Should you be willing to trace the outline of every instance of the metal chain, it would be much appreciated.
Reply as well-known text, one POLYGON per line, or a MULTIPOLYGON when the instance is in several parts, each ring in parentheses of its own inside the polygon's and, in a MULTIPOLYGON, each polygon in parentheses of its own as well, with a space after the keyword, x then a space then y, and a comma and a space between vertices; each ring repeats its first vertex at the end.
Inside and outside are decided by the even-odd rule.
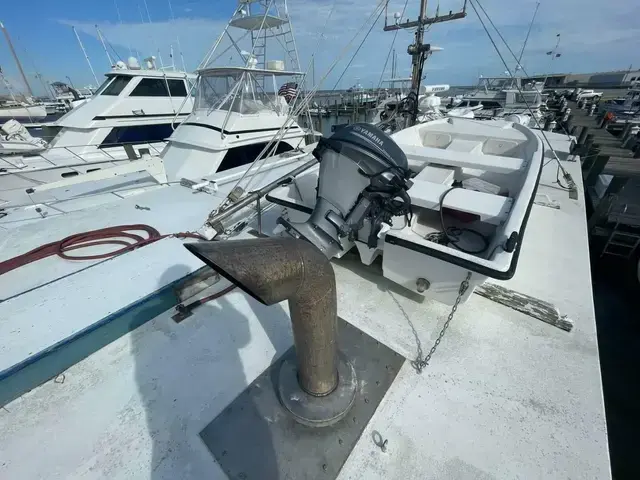
POLYGON ((469 281, 471 277, 471 272, 468 272, 466 278, 461 282, 458 295, 452 308, 438 336, 428 354, 422 359, 422 352, 419 352, 417 358, 410 363, 419 375, 429 363, 447 330, 456 312, 460 302, 464 294, 467 290, 469 286, 469 281))

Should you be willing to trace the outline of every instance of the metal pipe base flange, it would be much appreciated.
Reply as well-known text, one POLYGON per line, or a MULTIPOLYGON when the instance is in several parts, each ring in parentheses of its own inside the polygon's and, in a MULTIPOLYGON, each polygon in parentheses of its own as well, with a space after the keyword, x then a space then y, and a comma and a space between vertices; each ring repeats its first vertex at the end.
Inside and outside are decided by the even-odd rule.
POLYGON ((310 427, 323 427, 333 425, 342 419, 349 411, 355 402, 357 383, 355 369, 343 356, 339 354, 338 363, 338 383, 336 387, 330 394, 323 396, 315 396, 308 393, 301 388, 299 383, 295 358, 291 357, 284 360, 280 369, 278 387, 281 403, 288 412, 297 422, 310 427))

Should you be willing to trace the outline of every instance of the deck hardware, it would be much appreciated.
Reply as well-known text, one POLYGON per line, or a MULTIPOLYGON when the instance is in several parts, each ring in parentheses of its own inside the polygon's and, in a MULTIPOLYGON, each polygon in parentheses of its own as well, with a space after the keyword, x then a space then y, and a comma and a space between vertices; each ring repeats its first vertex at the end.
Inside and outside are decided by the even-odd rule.
POLYGON ((278 388, 282 405, 297 422, 314 427, 333 425, 346 415, 355 402, 357 384, 354 366, 337 350, 337 300, 335 276, 331 264, 318 248, 309 242, 292 238, 258 238, 258 239, 192 243, 184 245, 188 250, 254 298, 267 306, 288 300, 293 330, 296 359, 285 360, 280 368, 278 388))
POLYGON ((430 283, 427 279, 423 278, 418 278, 416 282, 416 287, 418 292, 422 293, 430 288, 430 283))
POLYGON ((440 343, 449 326, 449 325, 455 314, 462 298, 469 286, 469 281, 471 277, 471 272, 468 272, 466 278, 460 283, 459 292, 454 304, 438 336, 428 354, 423 359, 421 348, 415 360, 411 361, 411 364, 418 374, 421 374, 424 369, 428 364, 440 343))
POLYGON ((383 453, 386 453, 387 449, 388 439, 383 439, 382 435, 376 430, 375 429, 372 433, 372 437, 374 444, 380 448, 383 453))

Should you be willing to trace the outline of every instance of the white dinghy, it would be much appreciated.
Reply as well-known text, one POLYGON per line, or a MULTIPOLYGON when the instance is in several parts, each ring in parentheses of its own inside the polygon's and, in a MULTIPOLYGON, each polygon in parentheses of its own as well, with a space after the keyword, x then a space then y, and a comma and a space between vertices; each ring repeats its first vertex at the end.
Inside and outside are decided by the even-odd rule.
POLYGON ((269 194, 267 199, 286 208, 280 222, 291 235, 311 241, 329 257, 340 257, 355 246, 363 263, 368 265, 381 255, 384 276, 409 289, 448 304, 455 304, 462 281, 470 274, 469 287, 459 301, 465 301, 474 289, 488 278, 507 279, 514 275, 529 215, 539 181, 544 151, 541 140, 532 130, 520 124, 503 121, 478 121, 456 118, 448 118, 410 127, 389 137, 372 125, 356 124, 345 127, 327 139, 321 140, 314 153, 320 165, 295 179, 292 184, 280 187, 269 194))

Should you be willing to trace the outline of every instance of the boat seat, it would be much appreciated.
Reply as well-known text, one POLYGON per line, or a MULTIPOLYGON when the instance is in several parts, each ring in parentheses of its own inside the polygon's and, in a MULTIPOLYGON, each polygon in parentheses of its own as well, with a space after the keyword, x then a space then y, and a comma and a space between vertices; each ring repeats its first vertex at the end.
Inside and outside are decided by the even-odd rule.
MULTIPOLYGON (((506 220, 513 202, 512 198, 461 188, 457 188, 447 194, 443 203, 444 207, 459 211, 477 215, 481 221, 497 225, 506 220)), ((419 179, 419 175, 413 180, 413 185, 408 192, 410 196, 412 205, 433 210, 439 210, 440 197, 451 187, 448 185, 419 179)))
POLYGON ((409 161, 419 161, 455 167, 470 168, 494 172, 504 174, 508 174, 516 172, 523 168, 524 164, 522 159, 513 157, 479 154, 462 152, 445 149, 421 146, 407 145, 400 144, 400 147, 406 155, 409 161))

